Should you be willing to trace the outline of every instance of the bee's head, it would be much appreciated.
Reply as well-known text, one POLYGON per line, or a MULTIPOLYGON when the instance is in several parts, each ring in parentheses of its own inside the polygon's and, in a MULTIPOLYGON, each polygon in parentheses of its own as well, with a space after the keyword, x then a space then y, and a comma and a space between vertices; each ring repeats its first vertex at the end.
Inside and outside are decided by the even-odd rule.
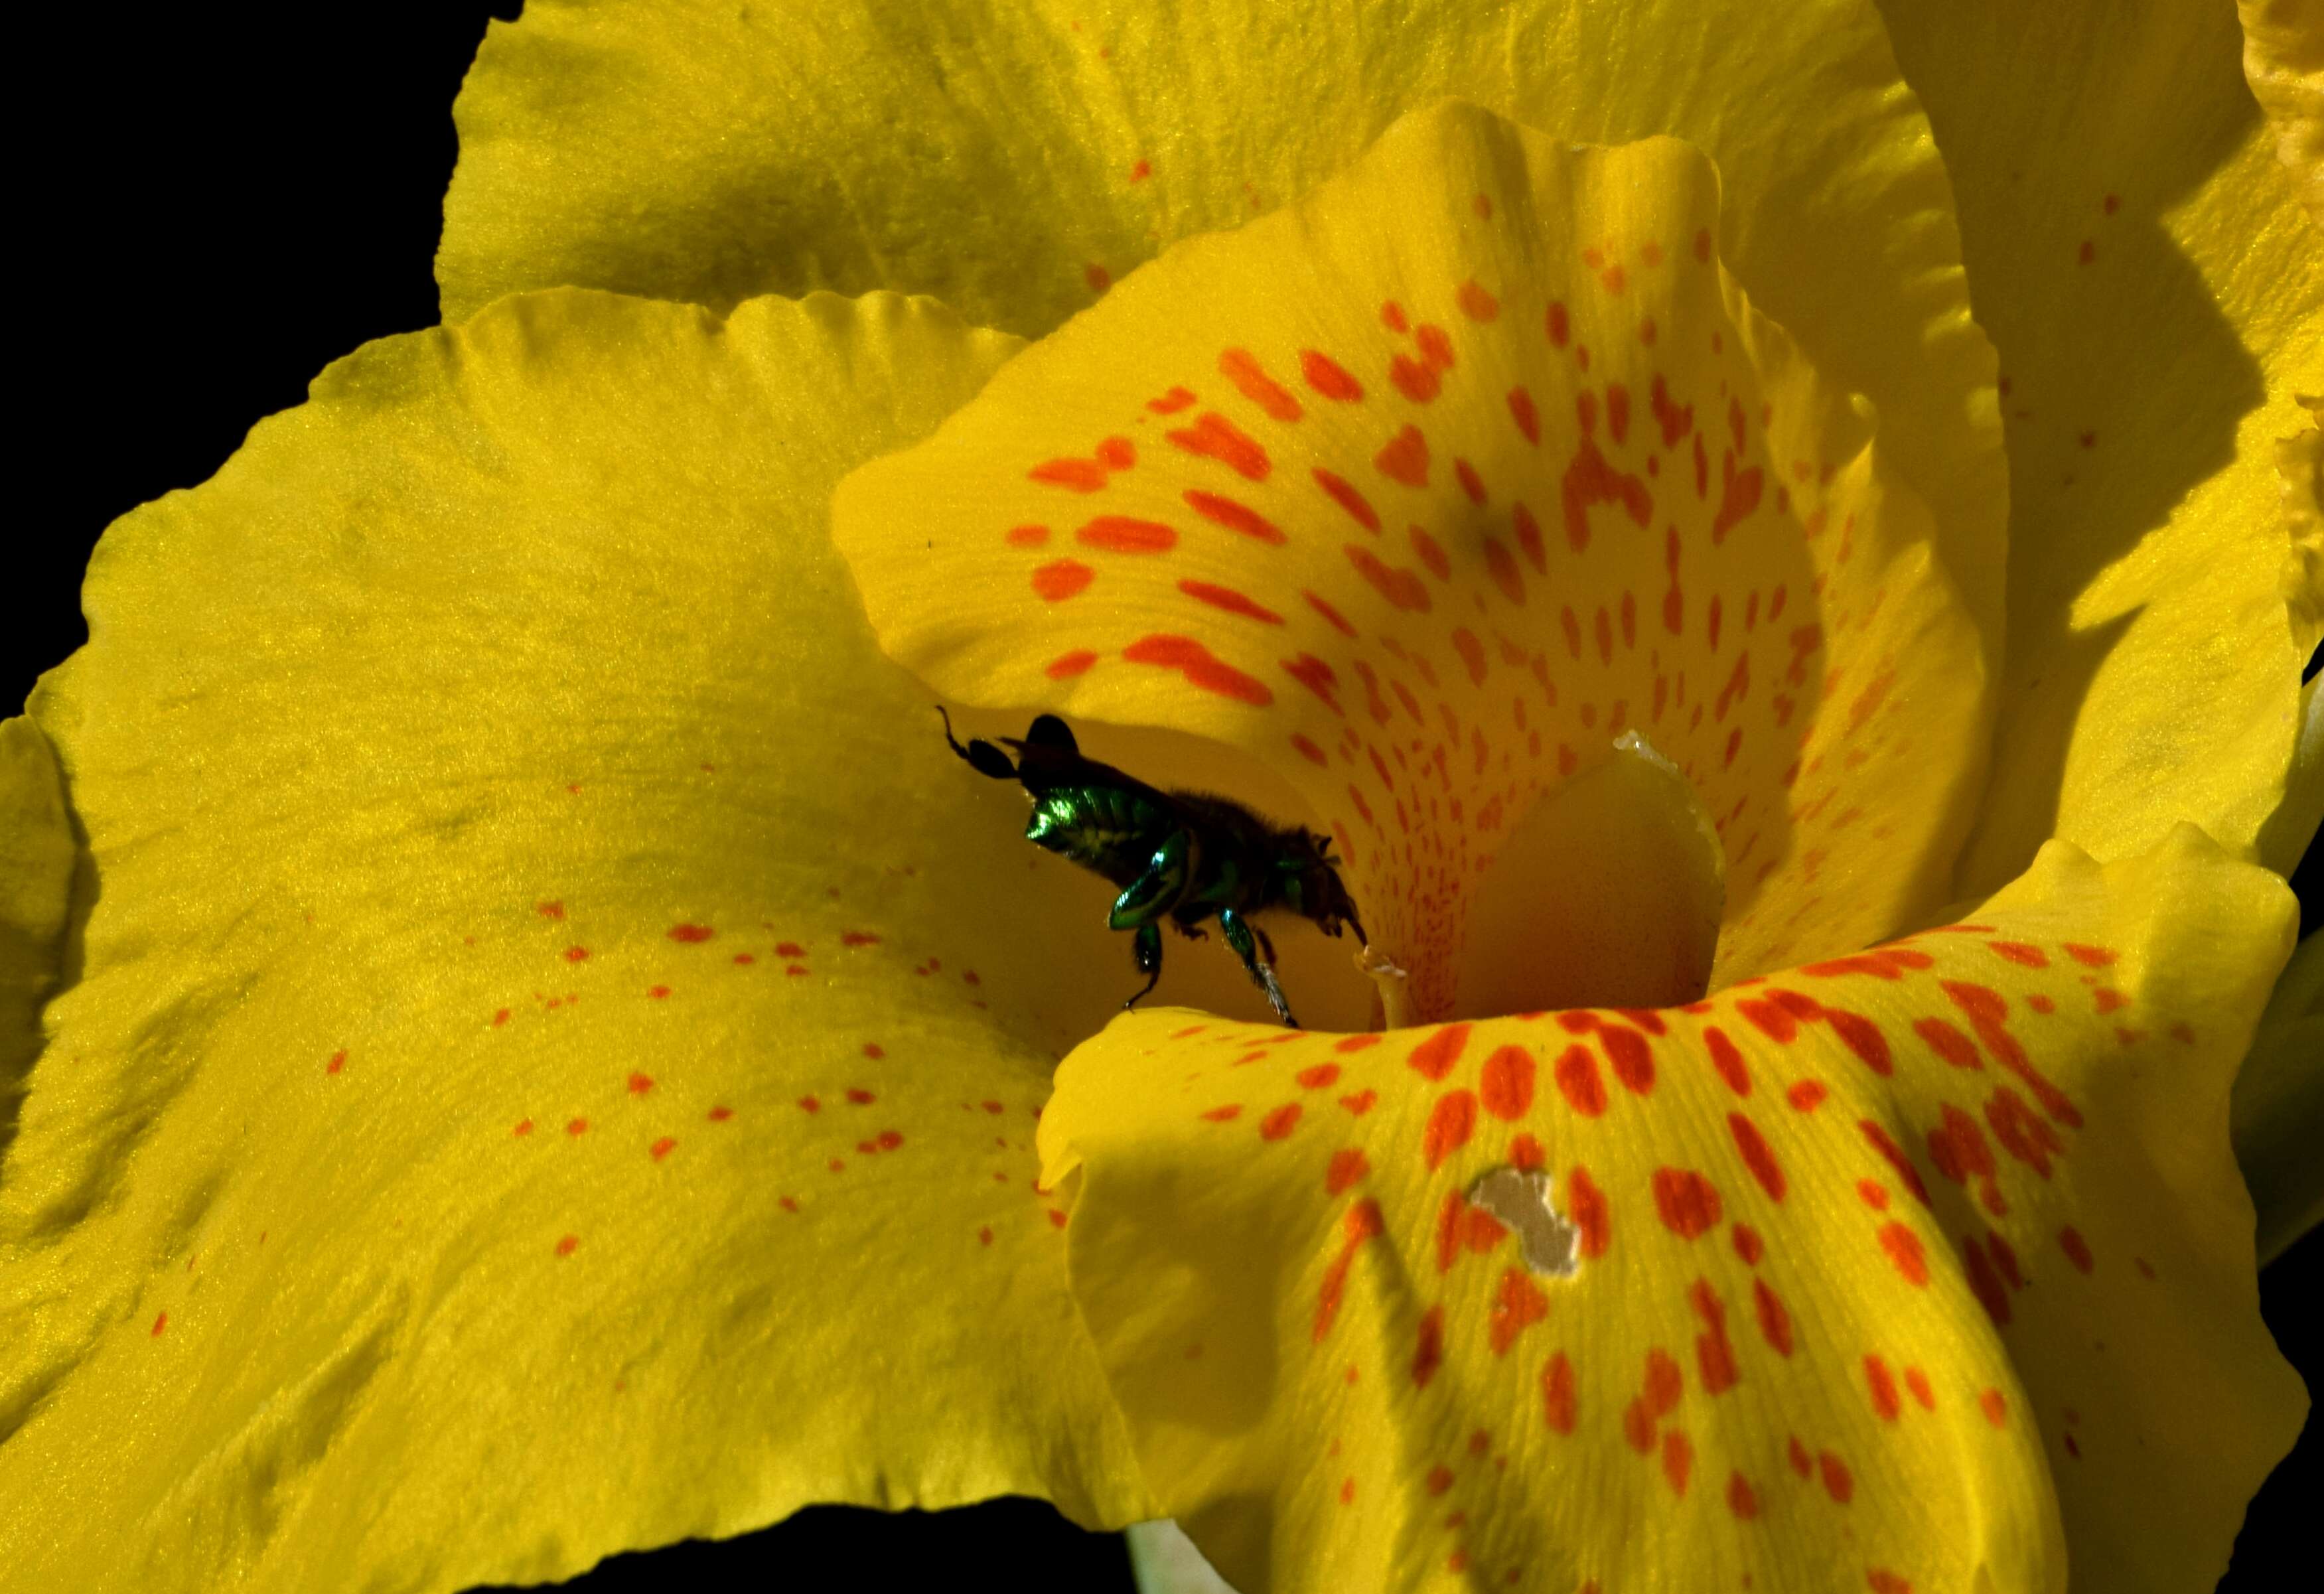
POLYGON ((1359 941, 1367 939, 1353 903, 1331 854, 1331 838, 1303 829, 1280 833, 1274 861, 1282 901, 1291 911, 1310 919, 1328 934, 1338 936, 1342 922, 1353 926, 1359 941))

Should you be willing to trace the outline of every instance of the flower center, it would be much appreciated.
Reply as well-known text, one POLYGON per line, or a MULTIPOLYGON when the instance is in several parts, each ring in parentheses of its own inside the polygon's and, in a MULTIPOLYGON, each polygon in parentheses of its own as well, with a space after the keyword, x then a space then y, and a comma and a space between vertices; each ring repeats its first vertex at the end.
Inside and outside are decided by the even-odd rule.
MULTIPOLYGON (((1932 555, 1928 510, 1884 465, 1868 405, 1828 383, 1719 265, 1716 173, 1696 151, 1666 139, 1612 149, 1567 149, 1470 107, 1448 106, 1401 121, 1358 166, 1286 213, 1176 247, 1011 365, 933 438, 844 483, 835 523, 885 648, 955 701, 1196 733, 1269 767, 1335 843, 1375 951, 1403 972, 1407 1021, 1558 1006, 1662 1004, 1794 959, 1872 942, 1938 901, 1974 788, 1985 723, 1976 631, 1932 555)), ((1124 765, 1157 786, 1176 784, 1169 767, 1124 765)))

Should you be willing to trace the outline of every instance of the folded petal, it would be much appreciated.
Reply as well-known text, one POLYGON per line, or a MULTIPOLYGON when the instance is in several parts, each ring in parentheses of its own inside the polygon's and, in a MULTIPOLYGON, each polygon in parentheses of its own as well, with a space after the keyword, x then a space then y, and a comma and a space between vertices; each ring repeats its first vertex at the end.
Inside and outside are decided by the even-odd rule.
POLYGON ((1067 1057, 1040 1131, 1047 1176, 1074 1198, 1068 1237, 1074 1288, 1161 1501, 1241 1590, 1526 1586, 1904 1591, 2065 1589, 2194 1592, 2220 1576, 2247 1497, 2295 1436, 2307 1402, 2258 1317, 2249 1206, 2227 1147, 2228 1086, 2292 936, 2294 906, 2280 880, 2184 827, 2142 858, 2101 866, 2062 843, 1966 921, 1665 1010, 1573 1010, 1376 1035, 1290 1034, 1162 1011, 1124 1018, 1067 1057))
POLYGON ((1761 5, 1749 0, 1389 5, 1377 0, 1128 0, 1096 7, 1079 0, 918 0, 908 6, 837 0, 733 5, 719 0, 601 0, 529 7, 519 23, 492 28, 455 109, 462 143, 437 268, 447 316, 516 289, 575 283, 724 306, 754 292, 887 288, 936 294, 977 322, 1044 335, 1171 243, 1281 207, 1347 165, 1404 113, 1455 96, 1570 142, 1619 143, 1663 134, 1693 142, 1720 165, 1732 198, 1720 248, 1757 300, 1840 384, 1868 395, 1899 429, 1899 468, 1935 509, 1970 610, 1992 637, 2000 630, 2001 528, 1987 511, 2004 481, 1992 421, 1992 351, 1971 323, 1943 169, 1868 0, 1761 5))
POLYGON ((54 990, 61 970, 63 935, 75 849, 52 750, 32 721, 19 717, 0 721, 0 1158, 5 1158, 14 1135, 24 1080, 40 1049, 39 1007, 54 990))
POLYGON ((2292 179, 2295 192, 2311 217, 2324 227, 2324 10, 2312 0, 2237 0, 2244 32, 2244 74, 2274 131, 2276 154, 2292 179))
POLYGON ((2324 1219, 2324 1165, 2314 1150, 2324 1133, 2324 932, 2305 937, 2280 978, 2235 1083, 2232 1124, 2237 1160, 2258 1211, 2257 1255, 2264 1265, 2324 1219))
POLYGON ((1063 1284, 1059 1207, 1038 1190, 1031 1136, 1055 1056, 1112 1006, 1122 952, 1066 922, 1096 908, 1004 848, 1012 804, 954 762, 926 695, 877 653, 822 524, 830 484, 865 456, 918 437, 1013 350, 926 302, 754 301, 731 315, 572 291, 507 300, 463 327, 383 341, 329 368, 304 407, 265 422, 213 482, 139 510, 107 531, 88 577, 92 644, 45 682, 37 704, 95 862, 84 971, 53 1003, 0 1203, 0 1315, 9 1320, 0 1582, 14 1588, 441 1588, 564 1577, 613 1550, 752 1528, 813 1500, 938 1506, 1005 1492, 1047 1495, 1084 1522, 1151 1515, 1063 1284))
POLYGON ((2288 600, 2278 577, 2297 530, 2279 512, 2276 441, 2310 423, 2296 396, 2324 390, 2324 256, 2239 70, 2237 23, 2223 5, 2026 7, 2003 0, 1883 0, 1900 62, 1927 112, 1958 195, 1962 244, 1979 320, 1999 347, 2011 484, 2006 661, 1991 791, 1960 876, 1964 897, 2012 878, 2053 834, 2107 858, 2138 852, 2186 818, 2235 849, 2247 848, 2280 802, 2297 730, 2300 668, 2324 632, 2324 585, 2288 600))
MULTIPOLYGON (((1674 140, 1576 150, 1457 102, 1405 117, 1357 167, 1283 213, 1177 247, 1014 363, 926 444, 852 475, 835 498, 835 529, 888 651, 952 696, 1203 733, 1272 767, 1339 841, 1370 935, 1407 972, 1419 1018, 1508 1010, 1507 982, 1478 959, 1522 959, 1541 1007, 1560 986, 1541 945, 1481 935, 1472 906, 1494 871, 1519 867, 1527 817, 1639 734, 1699 802, 1727 876, 1720 979, 1785 966, 1804 944, 1860 946, 1941 906, 1981 775, 1987 707, 1978 629, 1940 552, 1938 521, 1894 462, 1917 451, 1910 428, 1840 388, 1748 300, 1718 259, 1720 179, 1701 153, 1674 140)), ((1674 894, 1628 879, 1586 895, 1589 914, 1613 917, 1629 896, 1659 918, 1674 894)), ((1689 1000, 1705 987, 1699 969, 1683 991, 1623 989, 1622 1002, 1689 1000)))

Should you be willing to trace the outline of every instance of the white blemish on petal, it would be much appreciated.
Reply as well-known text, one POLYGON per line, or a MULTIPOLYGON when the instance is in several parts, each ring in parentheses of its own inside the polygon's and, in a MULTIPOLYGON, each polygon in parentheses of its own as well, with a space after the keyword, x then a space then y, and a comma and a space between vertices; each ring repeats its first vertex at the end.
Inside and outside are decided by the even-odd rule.
POLYGON ((1550 1177, 1545 1172, 1507 1166, 1485 1173, 1471 1184, 1465 1196, 1469 1202, 1486 1211, 1517 1235, 1525 1264, 1536 1276, 1571 1278, 1578 1272, 1579 1227, 1557 1212, 1552 1197, 1550 1177))

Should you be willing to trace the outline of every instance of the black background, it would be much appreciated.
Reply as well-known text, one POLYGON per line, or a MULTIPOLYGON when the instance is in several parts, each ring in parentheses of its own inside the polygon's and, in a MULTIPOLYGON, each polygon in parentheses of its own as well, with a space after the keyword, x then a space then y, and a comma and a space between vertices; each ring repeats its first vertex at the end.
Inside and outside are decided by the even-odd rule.
MULTIPOLYGON (((392 7, 252 5, 75 9, 48 23, 49 46, 19 54, 19 73, 54 97, 45 118, 23 123, 15 171, 31 190, 18 203, 19 424, 31 446, 14 453, 16 480, 33 488, 0 553, 0 701, 14 705, 37 675, 86 640, 77 604, 79 570, 105 523, 139 502, 208 477, 261 416, 296 404, 321 365, 367 339, 436 322, 430 263, 456 143, 448 109, 488 16, 513 17, 519 0, 392 7)), ((853 1587, 926 1588, 976 1580, 1093 1594, 1131 1586, 1119 1538, 1080 1533, 1038 1502, 1007 1499, 961 1512, 895 1515, 821 1506, 747 1538, 617 1557, 567 1587, 603 1594, 617 1589, 724 1590, 813 1587, 843 1573, 853 1587)), ((2276 1569, 2304 1562, 2316 1528, 2318 1424, 2312 1421, 2299 1448, 2256 1498, 2223 1590, 2250 1594, 2279 1587, 2276 1569)), ((2324 1375, 2318 1312, 2292 1303, 2324 1292, 2324 1230, 2262 1275, 2263 1304, 2277 1339, 2313 1387, 2324 1375)), ((2299 874, 2305 930, 2324 917, 2323 851, 2313 849, 2299 874)))

